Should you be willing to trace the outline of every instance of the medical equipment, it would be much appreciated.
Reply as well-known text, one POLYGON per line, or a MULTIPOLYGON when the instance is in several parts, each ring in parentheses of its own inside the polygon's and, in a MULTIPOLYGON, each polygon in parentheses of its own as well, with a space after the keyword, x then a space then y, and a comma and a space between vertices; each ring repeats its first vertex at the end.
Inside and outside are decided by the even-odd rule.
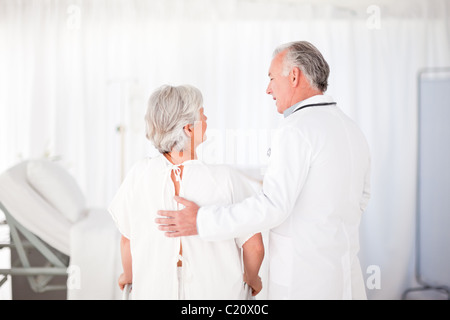
POLYGON ((450 149, 448 143, 450 132, 448 125, 449 110, 448 105, 450 82, 450 66, 437 68, 426 68, 419 71, 417 75, 417 97, 418 105, 417 109, 418 129, 417 173, 416 188, 416 206, 415 211, 416 219, 415 242, 415 279, 416 285, 405 290, 402 295, 402 299, 408 299, 411 293, 414 298, 427 296, 444 297, 450 300, 450 277, 449 273, 450 259, 448 230, 450 226, 450 217, 448 209, 450 202, 448 196, 450 188, 450 171, 448 165, 450 158, 450 149))
POLYGON ((4 275, 0 282, 0 288, 6 281, 8 275, 15 276, 26 276, 29 284, 34 292, 44 292, 52 290, 66 290, 66 285, 52 285, 48 283, 56 276, 67 276, 67 269, 69 261, 69 257, 63 253, 53 248, 32 233, 17 222, 0 201, 0 209, 5 214, 6 222, 10 228, 11 242, 0 244, 0 249, 7 247, 17 250, 19 260, 13 262, 11 269, 0 269, 0 275, 4 275), (26 252, 31 248, 35 248, 39 252, 47 259, 47 263, 43 266, 37 267, 32 266, 26 252))
POLYGON ((5 222, 9 227, 10 241, 0 242, 0 249, 8 248, 17 253, 17 261, 11 261, 11 268, 0 269, 0 286, 4 285, 10 276, 15 277, 26 277, 28 283, 33 292, 40 293, 57 290, 67 290, 67 299, 120 299, 120 291, 116 284, 120 271, 119 235, 106 209, 87 208, 83 193, 75 180, 64 167, 57 163, 44 159, 22 161, 0 174, 0 211, 4 212, 5 222), (55 277, 67 277, 65 284, 54 284, 55 277), (33 261, 36 251, 45 259, 43 263, 33 261))
POLYGON ((130 298, 131 291, 132 287, 132 284, 126 284, 124 287, 122 295, 122 300, 129 300, 130 298))
POLYGON ((336 105, 336 103, 335 102, 332 102, 328 103, 322 103, 310 104, 302 106, 294 110, 292 113, 294 113, 300 110, 305 108, 317 106, 321 106, 336 105))

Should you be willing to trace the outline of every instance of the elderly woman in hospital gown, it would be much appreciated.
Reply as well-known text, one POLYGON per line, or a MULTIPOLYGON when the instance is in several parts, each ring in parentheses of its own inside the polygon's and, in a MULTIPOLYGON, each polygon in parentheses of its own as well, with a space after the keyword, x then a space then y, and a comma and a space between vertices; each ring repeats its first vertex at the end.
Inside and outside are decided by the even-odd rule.
POLYGON ((159 88, 150 96, 146 118, 146 136, 160 152, 158 156, 141 160, 132 167, 110 205, 109 210, 122 236, 120 244, 121 248, 123 271, 119 279, 119 285, 122 290, 125 284, 133 283, 133 299, 245 299, 260 292, 262 286, 261 279, 258 274, 264 255, 264 248, 260 232, 241 238, 212 242, 206 242, 197 237, 167 238, 159 231, 155 219, 160 208, 179 209, 174 197, 178 195, 191 199, 202 206, 213 204, 226 205, 241 201, 258 190, 240 173, 227 166, 221 165, 208 165, 197 159, 195 148, 205 140, 206 122, 207 118, 204 113, 202 95, 197 88, 190 86, 181 86, 175 87, 166 85, 159 88))

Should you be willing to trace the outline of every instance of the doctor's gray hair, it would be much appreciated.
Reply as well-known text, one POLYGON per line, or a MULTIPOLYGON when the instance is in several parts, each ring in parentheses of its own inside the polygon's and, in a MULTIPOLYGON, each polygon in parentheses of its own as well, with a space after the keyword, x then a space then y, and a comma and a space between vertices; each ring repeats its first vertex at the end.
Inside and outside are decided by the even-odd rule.
POLYGON ((284 58, 283 75, 287 76, 292 69, 292 68, 297 67, 301 70, 308 80, 311 86, 323 92, 327 91, 328 83, 328 78, 330 71, 328 64, 318 49, 310 43, 306 41, 298 41, 284 44, 276 48, 273 54, 274 57, 283 51, 288 50, 284 58))
POLYGON ((151 95, 148 101, 147 111, 145 116, 146 130, 146 136, 161 153, 171 152, 174 147, 178 151, 183 151, 185 145, 189 138, 184 131, 184 127, 189 124, 193 125, 196 121, 200 120, 200 110, 203 106, 203 98, 201 92, 195 87, 188 85, 177 86, 163 85, 154 91, 151 95))

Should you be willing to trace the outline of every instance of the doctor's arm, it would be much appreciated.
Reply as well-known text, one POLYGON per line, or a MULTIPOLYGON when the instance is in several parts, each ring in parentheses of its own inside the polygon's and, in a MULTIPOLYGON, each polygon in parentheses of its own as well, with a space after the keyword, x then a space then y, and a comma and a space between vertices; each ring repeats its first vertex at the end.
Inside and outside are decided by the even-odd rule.
POLYGON ((198 234, 204 240, 215 241, 228 239, 230 237, 239 237, 244 235, 274 228, 286 220, 291 213, 297 201, 308 175, 312 156, 312 146, 297 128, 291 127, 283 127, 273 136, 271 154, 263 181, 263 186, 261 192, 238 203, 227 206, 213 206, 201 207, 198 212, 197 221, 198 234))
POLYGON ((272 150, 267 169, 263 182, 263 190, 258 194, 248 198, 238 203, 226 206, 209 206, 200 208, 195 203, 183 198, 174 197, 178 203, 182 204, 186 207, 179 211, 170 211, 164 210, 158 211, 158 215, 163 216, 154 220, 160 225, 159 230, 164 231, 166 236, 171 237, 198 235, 204 240, 215 241, 234 238, 272 228, 282 223, 290 214, 308 175, 312 150, 311 145, 295 127, 285 127, 278 130, 272 140, 272 150))
POLYGON ((121 256, 122 262, 123 272, 119 277, 118 283, 121 290, 123 290, 124 286, 127 284, 131 284, 132 282, 132 262, 130 246, 130 240, 122 235, 121 237, 120 244, 121 256))

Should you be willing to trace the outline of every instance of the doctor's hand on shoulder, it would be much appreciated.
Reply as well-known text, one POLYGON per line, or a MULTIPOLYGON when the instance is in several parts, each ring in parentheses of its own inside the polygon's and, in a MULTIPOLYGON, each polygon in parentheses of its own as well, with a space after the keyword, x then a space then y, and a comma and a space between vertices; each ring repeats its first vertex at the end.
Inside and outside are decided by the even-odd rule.
POLYGON ((166 218, 156 218, 155 221, 159 225, 158 229, 165 232, 166 237, 176 237, 185 236, 198 235, 197 224, 197 215, 199 208, 197 204, 193 202, 181 197, 175 196, 174 198, 177 203, 182 204, 185 208, 178 210, 162 210, 158 211, 158 215, 166 218))

